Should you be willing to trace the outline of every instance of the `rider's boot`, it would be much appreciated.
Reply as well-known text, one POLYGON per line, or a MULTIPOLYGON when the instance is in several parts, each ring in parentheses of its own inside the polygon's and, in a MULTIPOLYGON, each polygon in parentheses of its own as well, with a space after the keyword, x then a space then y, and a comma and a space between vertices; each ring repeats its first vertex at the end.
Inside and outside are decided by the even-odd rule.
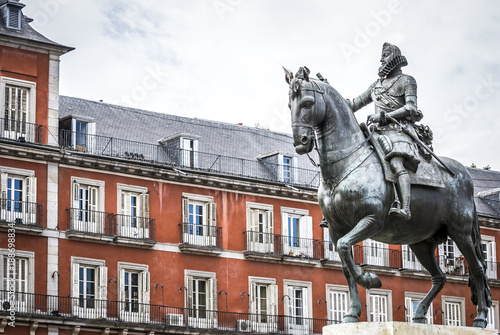
POLYGON ((401 198, 401 208, 391 208, 389 214, 399 217, 405 220, 409 220, 411 218, 410 205, 410 194, 411 184, 409 175, 406 170, 401 170, 403 171, 398 171, 397 176, 397 184, 401 198))

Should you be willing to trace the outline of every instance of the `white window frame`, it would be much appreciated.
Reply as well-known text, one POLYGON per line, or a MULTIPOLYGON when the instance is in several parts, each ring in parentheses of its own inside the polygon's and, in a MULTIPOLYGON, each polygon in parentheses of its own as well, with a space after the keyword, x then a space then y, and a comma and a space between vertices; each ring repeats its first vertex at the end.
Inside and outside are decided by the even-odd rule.
POLYGON ((392 304, 392 290, 372 289, 368 289, 370 290, 366 290, 367 308, 367 314, 368 322, 382 322, 393 321, 392 304), (385 318, 383 317, 377 319, 377 315, 384 315, 383 311, 381 312, 373 307, 371 303, 376 301, 377 297, 386 297, 383 299, 381 299, 386 301, 385 312, 385 318))
POLYGON ((267 253, 274 253, 274 218, 273 205, 264 204, 249 202, 246 203, 247 248, 248 251, 267 253), (260 230, 256 231, 254 227, 262 225, 262 233, 260 230), (260 223, 258 218, 261 213, 264 222, 260 223))
POLYGON ((119 214, 117 217, 117 235, 133 238, 146 239, 150 238, 149 215, 149 197, 148 188, 139 186, 117 183, 117 213, 119 214), (130 198, 127 199, 128 196, 137 196, 137 215, 133 216, 131 214, 131 205, 130 198))
POLYGON ((461 252, 457 246, 455 242, 448 237, 447 241, 443 243, 438 245, 438 253, 439 265, 441 269, 444 273, 451 274, 456 274, 465 275, 464 257, 463 257, 461 252), (451 255, 450 249, 450 242, 452 242, 451 246, 453 247, 453 255, 451 255))
MULTIPOLYGON (((415 311, 414 308, 413 303, 422 301, 425 298, 426 294, 422 293, 409 292, 405 292, 405 321, 408 322, 412 322, 413 316, 415 311)), ((428 309, 426 317, 427 321, 426 320, 427 324, 432 324, 434 323, 433 314, 433 303, 431 302, 428 309)))
MULTIPOLYGON (((70 221, 71 230, 102 234, 106 233, 105 230, 105 224, 106 218, 101 218, 99 213, 92 213, 95 212, 104 212, 105 204, 105 182, 100 180, 96 180, 78 177, 71 177, 70 192, 71 199, 70 200, 72 215, 73 216, 70 221), (85 209, 79 209, 79 198, 78 194, 79 190, 82 186, 88 188, 95 188, 97 197, 96 203, 92 205, 96 208, 95 210, 87 208, 85 209), (86 218, 80 221, 80 217, 85 217, 86 218)), ((89 194, 91 193, 91 189, 90 190, 89 194)))
POLYGON ((76 150, 90 153, 94 153, 96 150, 96 123, 93 119, 74 115, 71 118, 71 142, 72 148, 76 150), (86 130, 85 134, 77 133, 76 127, 78 122, 86 124, 86 130), (84 145, 77 145, 77 136, 83 137, 85 141, 84 145))
POLYGON ((183 241, 185 243, 201 246, 212 247, 217 247, 217 217, 216 204, 214 201, 213 197, 186 193, 182 193, 182 219, 183 241), (203 225, 200 226, 195 223, 190 223, 189 220, 190 215, 189 210, 189 205, 198 205, 203 207, 203 215, 202 219, 203 225))
POLYGON ((142 323, 150 321, 150 274, 148 265, 124 262, 118 262, 118 283, 119 293, 118 301, 119 299, 120 320, 128 322, 138 322, 142 323), (125 282, 125 272, 134 272, 138 273, 138 311, 127 310, 125 301, 126 297, 125 282))
MULTIPOLYGON (((14 255, 15 259, 27 259, 27 268, 26 291, 16 295, 15 310, 19 312, 31 313, 34 312, 34 297, 32 294, 34 293, 35 277, 35 254, 34 252, 19 250, 15 250, 14 255)), ((4 269, 6 258, 11 253, 8 249, 0 248, 0 269, 1 289, 8 291, 5 287, 6 281, 6 274, 4 273, 4 269)), ((3 306, 4 300, 0 300, 0 306, 3 306)), ((11 302, 7 299, 6 301, 11 302)))
POLYGON ((30 129, 29 124, 33 124, 36 123, 36 82, 29 81, 2 76, 0 78, 0 87, 1 91, 0 96, 0 105, 2 109, 0 116, 5 121, 5 108, 6 100, 5 91, 7 85, 20 87, 28 90, 29 97, 29 101, 27 106, 26 119, 26 130, 27 128, 26 134, 22 133, 18 133, 12 134, 12 131, 9 130, 7 134, 3 124, 0 130, 5 137, 17 140, 19 136, 20 137, 25 137, 26 141, 31 142, 35 142, 35 129, 30 129))
POLYGON ((180 162, 181 166, 191 168, 195 168, 199 167, 199 140, 194 137, 185 136, 181 136, 179 140, 180 140, 180 145, 179 143, 181 156, 180 162), (186 147, 186 143, 192 144, 192 147, 186 147))
POLYGON ((8 211, 7 202, 2 200, 0 203, 0 218, 7 221, 20 222, 24 224, 36 224, 36 216, 37 184, 37 179, 33 170, 22 169, 6 167, 0 167, 0 198, 7 200, 7 192, 8 178, 14 178, 23 179, 23 185, 21 205, 22 210, 20 212, 8 211), (26 205, 26 207, 22 206, 23 203, 30 203, 33 205, 26 205))
POLYGON ((486 328, 489 329, 494 329, 498 331, 499 329, 499 302, 497 301, 492 301, 492 305, 489 307, 488 311, 487 324, 486 328))
POLYGON ((340 285, 326 284, 326 293, 327 315, 327 320, 334 320, 338 322, 342 322, 344 315, 349 312, 350 304, 350 297, 349 290, 348 286, 340 285), (343 309, 342 306, 339 306, 339 302, 341 305, 344 301, 345 304, 343 309))
POLYGON ((496 247, 495 236, 487 235, 481 235, 482 244, 486 247, 486 256, 485 260, 487 265, 486 273, 489 279, 497 279, 498 277, 496 259, 496 247))
POLYGON ((313 225, 312 220, 308 210, 298 209, 285 207, 281 207, 281 215, 282 221, 281 223, 283 255, 306 257, 314 257, 313 225), (299 221, 299 227, 298 236, 294 236, 292 232, 289 231, 288 224, 289 217, 290 219, 297 218, 299 221))
POLYGON ((465 297, 444 296, 444 294, 441 299, 442 301, 442 305, 443 315, 442 319, 443 325, 447 325, 464 326, 466 325, 465 302, 465 297), (458 324, 454 324, 458 320, 453 320, 449 321, 448 316, 449 314, 447 308, 448 304, 458 304, 458 309, 456 310, 459 314, 460 319, 458 324))
POLYGON ((323 230, 323 241, 324 255, 324 259, 331 261, 337 262, 341 262, 340 256, 338 252, 336 251, 336 247, 331 239, 330 233, 328 228, 324 227, 323 230), (332 246, 332 250, 330 250, 330 246, 332 246))
POLYGON ((7 5, 7 9, 6 14, 7 14, 6 19, 6 24, 7 28, 16 29, 16 30, 20 30, 22 25, 22 13, 21 8, 17 7, 19 6, 13 6, 7 5), (17 11, 18 19, 17 17, 18 22, 18 26, 11 26, 10 23, 11 11, 15 8, 17 11))
POLYGON ((408 245, 403 245, 401 246, 402 258, 402 265, 404 269, 406 269, 420 271, 424 270, 424 268, 418 260, 415 254, 408 245))
POLYGON ((71 272, 72 284, 71 288, 72 306, 72 314, 80 317, 90 319, 96 319, 107 318, 107 268, 105 265, 105 260, 92 259, 88 258, 71 256, 71 272), (93 308, 79 306, 79 297, 80 293, 79 288, 79 266, 94 267, 96 276, 95 283, 96 287, 95 288, 95 307, 93 308))
POLYGON ((377 266, 388 267, 390 266, 389 251, 389 245, 385 243, 379 242, 371 239, 367 239, 363 241, 363 256, 364 264, 377 266))
POLYGON ((283 279, 284 297, 289 297, 284 300, 284 313, 286 317, 285 320, 285 327, 289 334, 312 334, 313 323, 311 320, 313 312, 312 301, 312 282, 283 279), (301 317, 296 317, 295 312, 296 308, 293 293, 297 290, 302 290, 303 314, 301 317))
POLYGON ((270 278, 249 276, 249 301, 250 325, 250 329, 252 332, 267 333, 273 333, 277 331, 278 325, 278 288, 275 278, 270 278), (263 323, 262 316, 258 309, 258 295, 257 288, 260 286, 266 286, 266 309, 267 307, 266 319, 263 323))
POLYGON ((217 328, 217 312, 218 308, 217 303, 217 299, 218 295, 216 273, 185 269, 185 306, 187 309, 187 323, 190 327, 210 329, 211 328, 217 328), (207 306, 205 318, 199 317, 199 315, 194 315, 198 312, 193 310, 193 279, 202 280, 206 280, 206 302, 207 306))
POLYGON ((293 184, 298 182, 298 161, 297 156, 291 154, 287 154, 279 153, 278 156, 278 180, 287 184, 293 184), (285 178, 285 169, 284 158, 290 158, 290 172, 289 170, 290 176, 285 178))

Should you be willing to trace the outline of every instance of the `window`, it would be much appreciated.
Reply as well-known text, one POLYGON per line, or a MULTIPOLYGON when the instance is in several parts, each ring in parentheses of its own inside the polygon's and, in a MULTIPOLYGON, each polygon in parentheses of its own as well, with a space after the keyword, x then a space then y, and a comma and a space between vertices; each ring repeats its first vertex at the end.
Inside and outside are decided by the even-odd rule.
POLYGON ((329 233, 329 229, 327 228, 323 228, 323 235, 324 255, 324 259, 331 260, 329 261, 341 262, 340 256, 339 255, 335 248, 334 244, 329 233))
POLYGON ((105 261, 84 258, 72 257, 72 306, 73 314, 79 317, 86 318, 107 318, 107 267, 105 267, 105 261))
POLYGON ((415 270, 419 270, 417 271, 423 270, 423 268, 419 261, 414 253, 408 245, 402 245, 401 248, 402 248, 402 252, 403 268, 406 269, 415 270))
POLYGON ((104 181, 97 181, 88 179, 72 177, 71 181, 72 189, 72 207, 70 210, 70 220, 71 230, 81 231, 91 233, 96 233, 100 234, 109 233, 109 227, 106 227, 106 213, 102 212, 104 205, 104 181))
POLYGON ((312 333, 312 323, 310 319, 312 310, 312 286, 311 282, 307 282, 288 280, 284 279, 285 305, 285 313, 287 317, 285 319, 285 326, 290 334, 307 334, 312 333))
POLYGON ((10 28, 17 29, 21 29, 21 10, 20 8, 16 6, 8 5, 7 8, 7 27, 10 28))
POLYGON ((41 225, 40 218, 37 214, 41 215, 41 205, 36 204, 36 194, 37 180, 34 175, 34 171, 10 168, 6 167, 0 167, 0 220, 10 223, 37 225, 41 225))
POLYGON ((491 307, 488 308, 487 326, 485 327, 488 329, 494 329, 498 330, 499 326, 498 320, 499 316, 499 312, 498 308, 499 304, 498 301, 493 301, 491 307))
POLYGON ((198 140, 189 138, 181 138, 181 165, 187 167, 194 168, 198 167, 198 140))
POLYGON ((465 326, 465 298, 461 297, 442 296, 443 316, 443 324, 450 326, 465 326))
POLYGON ((497 273, 496 252, 495 236, 481 235, 483 255, 487 265, 487 269, 486 271, 488 278, 493 279, 497 279, 497 273))
POLYGON ((278 174, 279 180, 287 184, 291 184, 298 181, 298 173, 297 164, 298 166, 297 158, 295 157, 279 154, 278 157, 278 174))
POLYGON ((363 241, 364 259, 364 263, 369 265, 384 266, 386 267, 390 265, 389 262, 389 252, 388 245, 384 243, 375 241, 370 239, 366 239, 368 240, 363 241))
POLYGON ((349 295, 349 291, 347 286, 343 286, 327 284, 326 287, 327 307, 328 319, 333 320, 341 323, 344 316, 348 312, 350 303, 349 295))
POLYGON ((2 92, 4 92, 1 97, 2 99, 0 102, 4 108, 2 124, 2 137, 17 140, 23 139, 28 142, 35 142, 36 138, 36 130, 34 125, 35 119, 35 108, 36 84, 32 82, 10 78, 2 77, 1 80, 2 92))
MULTIPOLYGON (((426 294, 407 292, 405 292, 405 322, 412 322, 413 317, 418 305, 424 298, 426 294)), ((427 321, 425 322, 428 324, 433 324, 433 306, 432 301, 427 312, 426 317, 427 321)))
POLYGON ((183 243, 201 246, 216 247, 218 246, 217 241, 219 236, 216 224, 216 205, 213 201, 212 197, 188 194, 183 194, 182 202, 183 220, 183 243))
POLYGON ((186 305, 188 316, 188 325, 192 327, 203 328, 217 328, 217 283, 215 273, 185 270, 186 305))
POLYGON ((274 253, 274 241, 273 218, 273 205, 266 205, 247 202, 247 250, 256 252, 267 253, 274 253))
POLYGON ((389 290, 371 289, 367 291, 367 302, 368 300, 367 308, 368 322, 383 322, 392 321, 392 292, 389 290))
POLYGON ((251 314, 250 318, 251 324, 251 331, 253 332, 268 333, 277 331, 278 299, 278 288, 275 279, 269 278, 253 277, 249 277, 249 310, 251 314))
MULTIPOLYGON (((29 313, 33 312, 34 306, 34 300, 31 294, 34 293, 34 253, 25 251, 15 251, 15 258, 8 257, 9 252, 8 249, 0 249, 0 267, 1 289, 5 291, 9 291, 9 286, 15 286, 15 305, 14 307, 16 311, 29 313), (13 284, 9 283, 9 279, 13 281, 13 284)), ((1 297, 0 300, 0 306, 2 306, 4 302, 1 297)))
POLYGON ((465 275, 464 258, 455 243, 451 238, 448 238, 446 242, 438 246, 439 264, 443 272, 450 274, 465 275))
POLYGON ((312 238, 312 217, 310 217, 308 212, 309 211, 282 207, 281 211, 282 215, 282 238, 283 252, 285 255, 306 257, 314 257, 314 242, 312 238))
POLYGON ((80 151, 92 153, 96 151, 96 123, 91 119, 76 117, 71 118, 71 128, 72 126, 71 138, 72 148, 80 151))
POLYGON ((117 193, 119 198, 117 200, 119 205, 117 219, 117 235, 133 238, 150 238, 149 198, 149 194, 146 187, 130 186, 131 185, 118 184, 117 193))
POLYGON ((148 322, 150 318, 150 274, 148 271, 148 266, 146 265, 118 262, 119 279, 119 283, 120 319, 129 322, 148 322))

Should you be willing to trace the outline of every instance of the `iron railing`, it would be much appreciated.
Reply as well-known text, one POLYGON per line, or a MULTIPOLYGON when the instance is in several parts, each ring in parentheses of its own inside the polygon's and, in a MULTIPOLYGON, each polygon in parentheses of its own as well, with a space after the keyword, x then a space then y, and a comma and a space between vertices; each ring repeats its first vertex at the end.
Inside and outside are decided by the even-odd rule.
POLYGON ((220 227, 209 225, 200 225, 192 223, 179 223, 181 235, 181 243, 187 245, 207 247, 218 248, 222 248, 222 227, 220 227))
POLYGON ((155 240, 155 220, 150 218, 118 214, 115 214, 113 222, 114 235, 132 238, 145 239, 155 240))
POLYGON ((0 221, 8 223, 13 223, 16 225, 30 225, 34 226, 43 227, 43 204, 30 202, 13 200, 2 198, 0 198, 0 221))
POLYGON ((140 303, 136 300, 124 301, 101 300, 90 298, 74 298, 67 296, 56 296, 18 292, 13 292, 2 290, 0 294, 0 315, 8 315, 13 311, 18 316, 24 315, 33 317, 68 320, 78 319, 83 320, 96 320, 116 326, 122 323, 135 323, 142 325, 185 328, 208 329, 239 332, 281 334, 321 334, 324 326, 337 323, 333 320, 308 318, 293 316, 241 313, 216 311, 201 309, 195 309, 140 303))
POLYGON ((75 208, 67 209, 69 228, 69 230, 95 234, 115 235, 114 231, 113 222, 113 214, 105 212, 79 209, 75 208))
POLYGON ((383 248, 372 246, 366 246, 354 245, 353 249, 354 261, 359 264, 373 265, 377 266, 394 268, 398 268, 398 269, 402 267, 402 261, 401 252, 402 251, 388 248, 383 248))
POLYGON ((284 235, 280 235, 268 233, 264 233, 253 231, 245 231, 245 249, 246 251, 271 254, 283 256, 288 256, 312 259, 320 259, 321 255, 321 244, 319 240, 307 238, 303 238, 284 235))
POLYGON ((293 167, 289 177, 284 177, 282 165, 259 160, 251 160, 226 156, 218 154, 187 150, 171 147, 161 144, 153 144, 110 137, 77 133, 72 131, 61 129, 59 135, 59 144, 66 149, 85 152, 96 155, 119 158, 137 161, 169 166, 186 170, 193 170, 219 174, 278 182, 290 185, 318 188, 320 180, 320 171, 293 167))
POLYGON ((46 128, 39 124, 25 122, 12 119, 0 118, 0 138, 8 139, 17 141, 22 142, 37 143, 41 144, 46 136, 44 136, 46 128))

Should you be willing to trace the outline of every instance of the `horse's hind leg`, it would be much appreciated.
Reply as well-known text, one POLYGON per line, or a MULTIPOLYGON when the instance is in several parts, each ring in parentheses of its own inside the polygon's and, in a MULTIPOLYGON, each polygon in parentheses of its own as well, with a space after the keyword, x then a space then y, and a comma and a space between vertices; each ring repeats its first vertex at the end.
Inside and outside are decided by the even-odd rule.
POLYGON ((419 261, 429 272, 432 278, 432 287, 425 297, 419 304, 413 316, 413 322, 418 323, 426 323, 426 316, 428 308, 434 299, 443 287, 446 281, 446 277, 443 273, 439 266, 434 253, 436 247, 435 243, 428 240, 425 240, 409 246, 416 256, 419 261))
MULTIPOLYGON (((458 247, 467 260, 468 261, 469 281, 469 285, 471 289, 471 299, 474 304, 477 305, 477 315, 473 322, 473 327, 478 327, 485 328, 487 324, 487 319, 488 307, 491 303, 491 296, 485 272, 485 267, 481 261, 482 255, 477 254, 482 251, 475 246, 470 236, 460 239, 458 237, 455 241, 458 247)), ((480 238, 476 243, 480 246, 481 245, 480 238)))

